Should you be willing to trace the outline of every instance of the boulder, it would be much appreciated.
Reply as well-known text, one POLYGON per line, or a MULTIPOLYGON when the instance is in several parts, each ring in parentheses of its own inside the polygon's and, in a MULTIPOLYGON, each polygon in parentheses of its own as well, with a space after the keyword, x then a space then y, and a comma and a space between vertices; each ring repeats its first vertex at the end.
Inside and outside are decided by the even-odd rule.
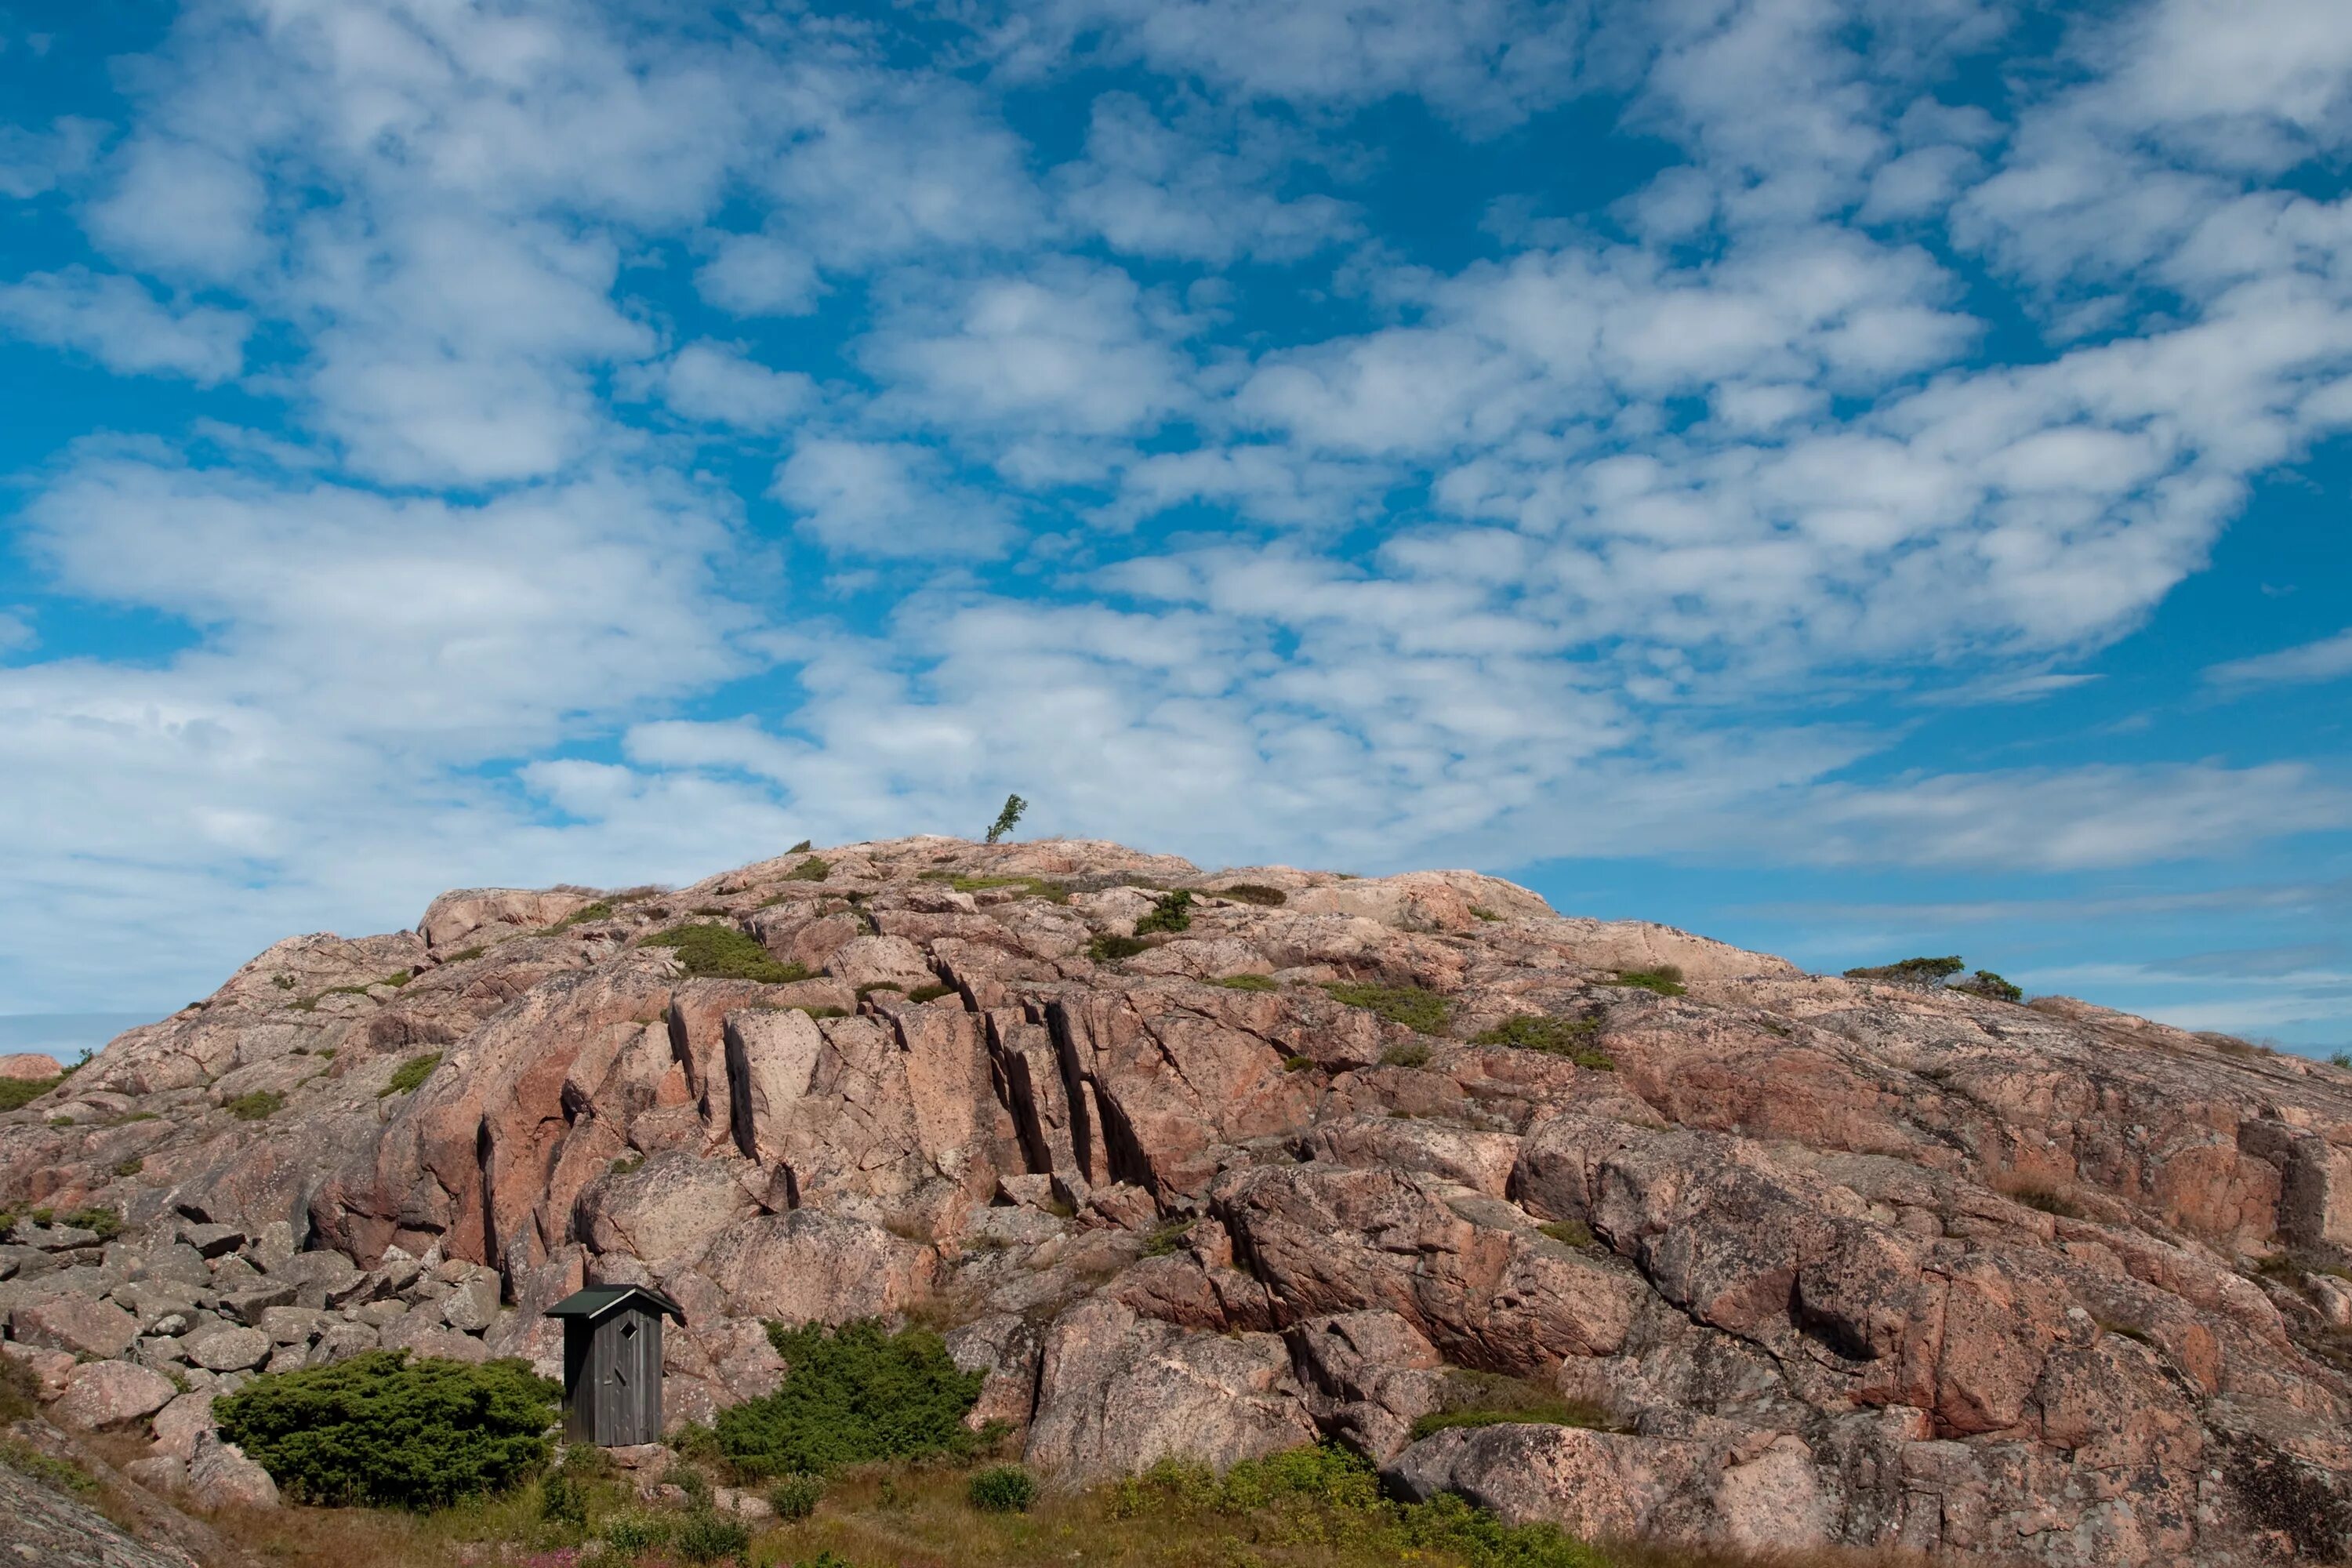
POLYGON ((56 1058, 44 1053, 14 1053, 0 1056, 0 1079, 21 1081, 42 1081, 60 1077, 65 1069, 56 1058))
POLYGON ((143 1420, 163 1408, 176 1397, 178 1391, 170 1380, 155 1371, 122 1361, 101 1361, 81 1364, 67 1376, 65 1390, 49 1407, 48 1415, 60 1425, 83 1430, 111 1428, 143 1420))
POLYGON ((19 1342, 29 1346, 59 1350, 94 1358, 111 1359, 124 1354, 138 1333, 138 1322, 130 1313, 110 1301, 76 1294, 58 1296, 16 1308, 11 1317, 12 1335, 19 1342))
POLYGON ((268 1360, 274 1348, 270 1337, 258 1329, 224 1326, 193 1338, 187 1347, 188 1358, 197 1366, 217 1373, 242 1371, 260 1366, 268 1360))
POLYGON ((212 1407, 215 1395, 210 1392, 194 1392, 179 1395, 154 1415, 152 1426, 156 1451, 185 1461, 194 1456, 199 1436, 215 1429, 212 1407))
POLYGON ((191 1500, 208 1510, 233 1508, 274 1508, 279 1504, 278 1489, 266 1470, 236 1445, 224 1442, 215 1432, 209 1429, 199 1434, 189 1461, 185 1489, 191 1500))

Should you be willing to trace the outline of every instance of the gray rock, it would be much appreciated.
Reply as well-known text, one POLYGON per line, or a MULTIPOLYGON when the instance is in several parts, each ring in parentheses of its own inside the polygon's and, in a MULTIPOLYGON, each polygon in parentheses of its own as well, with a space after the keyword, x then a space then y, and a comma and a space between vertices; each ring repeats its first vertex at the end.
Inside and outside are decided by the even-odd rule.
POLYGON ((272 1346, 268 1336, 257 1329, 222 1327, 194 1340, 188 1346, 189 1358, 199 1366, 218 1373, 247 1370, 262 1364, 271 1353, 272 1346))
POLYGON ((377 1329, 365 1322, 336 1322, 325 1329, 309 1352, 308 1364, 314 1366, 331 1364, 369 1350, 379 1348, 380 1337, 377 1329))
POLYGON ((251 1260, 266 1271, 275 1273, 279 1266, 297 1255, 297 1245, 292 1226, 283 1219, 263 1225, 248 1248, 251 1260))
POLYGON ((14 1339, 34 1346, 64 1350, 100 1359, 117 1358, 127 1351, 136 1336, 138 1323, 131 1315, 111 1302, 76 1294, 66 1294, 14 1310, 11 1320, 14 1339))
POLYGON ((309 1363, 309 1349, 306 1343, 278 1345, 261 1370, 266 1373, 274 1373, 302 1369, 309 1363))
POLYGON ((214 1224, 190 1224, 182 1226, 178 1234, 181 1241, 195 1249, 201 1257, 208 1259, 225 1257, 236 1251, 247 1241, 243 1231, 232 1226, 214 1224))
POLYGON ((144 1258, 144 1274, 147 1281, 169 1280, 198 1287, 210 1287, 213 1277, 202 1254, 193 1247, 182 1242, 167 1242, 151 1246, 144 1258))
POLYGON ((212 1408, 215 1396, 212 1392, 200 1391, 182 1394, 155 1415, 152 1425, 155 1451, 184 1461, 193 1457, 199 1436, 215 1428, 212 1408))
POLYGON ((133 1481, 152 1491, 167 1493, 180 1489, 185 1482, 187 1472, 186 1461, 175 1456, 158 1453, 131 1461, 123 1467, 124 1473, 133 1481))
POLYGON ((233 1255, 213 1260, 211 1264, 213 1287, 224 1293, 254 1288, 261 1284, 265 1278, 258 1269, 241 1257, 233 1255))
POLYGON ((395 1299, 372 1301, 358 1309, 352 1316, 373 1328, 381 1329, 404 1318, 409 1311, 408 1305, 395 1299))
POLYGON ((337 1320, 324 1311, 287 1305, 274 1305, 263 1310, 255 1323, 278 1344, 307 1344, 337 1320))
POLYGON ((98 1247, 102 1245, 100 1237, 94 1231, 68 1226, 38 1226, 19 1224, 14 1232, 19 1243, 46 1253, 58 1254, 98 1247))
POLYGON ((496 1273, 484 1268, 453 1289, 440 1300, 441 1316, 450 1327, 467 1333, 481 1333, 495 1321, 499 1306, 500 1280, 496 1273))
POLYGON ((236 1446, 221 1441, 215 1432, 209 1431, 200 1434, 188 1467, 187 1491, 201 1506, 210 1509, 232 1507, 257 1508, 277 1507, 279 1501, 278 1489, 266 1471, 236 1446))
POLYGON ((297 1288, 289 1283, 265 1283, 243 1289, 222 1291, 221 1305, 226 1314, 248 1324, 257 1324, 262 1315, 268 1310, 293 1306, 297 1288))
POLYGON ((159 1372, 121 1361, 102 1361, 85 1363, 68 1374, 66 1392, 49 1406, 49 1415, 62 1426, 85 1430, 97 1430, 144 1420, 172 1402, 178 1393, 174 1384, 159 1372))

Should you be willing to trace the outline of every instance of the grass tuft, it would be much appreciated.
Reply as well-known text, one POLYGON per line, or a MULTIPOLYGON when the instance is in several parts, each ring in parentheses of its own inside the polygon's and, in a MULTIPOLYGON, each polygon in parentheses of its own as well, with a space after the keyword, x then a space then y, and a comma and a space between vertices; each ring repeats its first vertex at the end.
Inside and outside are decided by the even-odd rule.
POLYGON ((1398 1023, 1423 1035, 1443 1035, 1452 1019, 1453 1003, 1439 994, 1423 987, 1339 982, 1327 984, 1323 989, 1344 1005, 1364 1008, 1389 1021, 1398 1023))
POLYGON ((19 1109, 65 1082, 65 1074, 56 1077, 41 1079, 0 1079, 0 1112, 19 1109))
POLYGON ((1410 1436, 1416 1441, 1436 1431, 1455 1427, 1475 1427, 1504 1424, 1541 1424, 1605 1431, 1622 1430, 1622 1425, 1607 1409, 1590 1402, 1566 1398, 1543 1384, 1491 1373, 1456 1370, 1446 1375, 1439 1408, 1414 1420, 1410 1436))
POLYGON ((1679 966, 1667 964, 1646 970, 1619 970, 1612 980, 1605 983, 1618 986, 1644 990, 1662 996, 1672 997, 1685 995, 1683 973, 1679 966))
POLYGON ((224 1108, 240 1120, 250 1121, 266 1120, 283 1108, 285 1102, 283 1094, 273 1090, 256 1090, 225 1101, 224 1108))
POLYGON ((830 877, 831 866, 825 860, 812 855, 802 861, 779 879, 785 881, 800 881, 823 882, 830 877))
POLYGON ((643 938, 642 946, 675 948, 688 976, 745 979, 768 984, 782 984, 809 979, 809 972, 801 964, 775 960, 756 939, 730 925, 703 922, 677 925, 643 938))
POLYGON ((435 1052, 411 1058, 402 1063, 378 1094, 379 1099, 411 1092, 423 1085, 443 1058, 442 1053, 435 1052))
POLYGON ((1086 951, 1088 957, 1098 963, 1113 963, 1141 953, 1151 945, 1135 937, 1104 933, 1089 942, 1086 951))
POLYGON ((1134 931, 1139 936, 1153 932, 1180 932, 1188 929, 1192 921, 1192 892, 1179 889, 1162 895, 1155 900, 1154 909, 1137 921, 1134 931))
POLYGON ((1240 883, 1212 890, 1212 895, 1261 907, 1279 907, 1286 903, 1286 893, 1282 889, 1263 884, 1240 883))

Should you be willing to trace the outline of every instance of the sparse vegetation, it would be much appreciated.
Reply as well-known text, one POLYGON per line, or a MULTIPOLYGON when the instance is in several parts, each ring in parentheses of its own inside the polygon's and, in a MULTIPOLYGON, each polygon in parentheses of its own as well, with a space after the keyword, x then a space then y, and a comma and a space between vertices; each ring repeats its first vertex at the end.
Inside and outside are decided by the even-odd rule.
POLYGON ((1581 1220, 1569 1219, 1542 1225, 1538 1227, 1539 1233, 1564 1245, 1579 1250, 1594 1250, 1601 1246, 1588 1225, 1581 1220))
POLYGON ((39 1079, 0 1079, 0 1112, 17 1110, 65 1082, 65 1074, 51 1078, 39 1079))
POLYGON ((1287 895, 1283 889, 1266 885, 1251 883, 1238 883, 1213 890, 1215 896, 1263 907, 1280 907, 1286 903, 1287 895))
POLYGON ((985 842, 992 846, 997 844, 1013 829, 1025 812, 1028 803, 1017 794, 1009 794, 997 817, 985 833, 985 842))
POLYGON ((766 1495, 771 1507, 774 1509, 780 1520, 790 1522, 806 1519, 812 1515, 824 1494, 824 1485, 821 1477, 802 1473, 786 1475, 771 1487, 766 1495))
POLYGON ((545 1432, 556 1415, 562 1385, 533 1374, 526 1362, 509 1358, 475 1365, 436 1359, 410 1360, 406 1352, 370 1351, 336 1364, 264 1375, 214 1406, 224 1438, 238 1444, 295 1497, 314 1502, 436 1509, 468 1495, 504 1490, 544 1467, 551 1448, 545 1432))
POLYGON ((475 945, 452 952, 446 956, 444 963, 466 963, 480 958, 488 949, 484 945, 475 945))
POLYGON ((963 1424, 978 1398, 983 1374, 959 1371, 937 1334, 918 1327, 889 1333, 878 1320, 868 1319, 831 1329, 814 1323, 793 1329, 772 1322, 767 1335, 790 1369, 775 1393, 723 1409, 715 1422, 719 1446, 730 1464, 749 1476, 823 1475, 842 1466, 933 1453, 962 1457, 975 1453, 982 1438, 963 1424))
POLYGON ((1162 1223, 1146 1237, 1140 1255, 1147 1258, 1171 1256, 1182 1247, 1194 1222, 1187 1217, 1162 1223))
POLYGON ((581 925, 611 918, 616 910, 614 900, 607 899, 593 901, 577 909, 542 930, 541 935, 561 934, 581 925))
POLYGON ((135 1157, 117 1163, 113 1168, 113 1173, 119 1178, 126 1179, 137 1176, 143 1171, 143 1159, 135 1157))
POLYGON ((972 1507, 985 1513, 1021 1513, 1028 1511, 1035 1499, 1037 1487, 1027 1470, 1019 1465, 999 1465, 982 1469, 971 1478, 966 1493, 972 1507))
POLYGON ((379 1093, 379 1099, 411 1092, 423 1085, 442 1060, 442 1053, 435 1052, 410 1058, 403 1062, 379 1093))
POLYGON ((2024 1206, 2056 1216, 2073 1219, 2084 1219, 2089 1217, 2082 1206, 2067 1194, 2054 1186, 2029 1181, 2021 1181, 2006 1188, 2006 1195, 2024 1206))
POLYGON ((63 1223, 68 1226, 95 1233, 103 1241, 110 1241, 120 1236, 125 1226, 121 1216, 110 1208, 85 1207, 72 1212, 64 1216, 63 1223))
POLYGON ((1685 995, 1683 972, 1677 965, 1665 964, 1644 970, 1619 970, 1608 984, 1622 987, 1641 989, 1666 998, 1685 995))
POLYGON ((745 979, 768 984, 782 984, 809 979, 809 972, 801 964, 775 960, 755 938, 730 925, 699 922, 680 924, 645 937, 642 945, 675 948, 687 973, 691 976, 745 979))
POLYGON ((1097 963, 1112 963, 1134 956, 1147 950, 1150 944, 1136 937, 1107 933, 1097 937, 1087 947, 1087 957, 1097 963))
POLYGON ((2340 1068, 2352 1069, 2352 1052, 2338 1051, 2330 1054, 2327 1059, 2331 1065, 2340 1068))
POLYGON ((1472 906, 1470 911, 1474 917, 1483 922, 1500 922, 1506 918, 1500 914, 1480 906, 1472 906))
POLYGON ((1416 1041, 1395 1045, 1384 1050, 1380 1059, 1380 1066, 1416 1068, 1426 1065, 1433 1054, 1429 1047, 1416 1041))
POLYGON ((787 853, 799 854, 809 852, 813 847, 813 842, 806 837, 791 847, 787 853))
POLYGON ((912 1003, 923 1003, 958 994, 957 987, 944 983, 936 983, 918 987, 907 994, 908 1000, 912 1003))
POLYGON ((1451 1021, 1453 1004, 1436 992, 1418 986, 1339 982, 1327 984, 1323 989, 1341 1004, 1371 1011, 1385 1020, 1401 1024, 1424 1035, 1443 1035, 1451 1021))
POLYGON ((812 855, 784 874, 780 879, 785 881, 823 882, 829 879, 831 868, 830 863, 812 855))
POLYGON ((1210 983, 1221 987, 1247 992, 1275 992, 1279 990, 1279 984, 1270 976, 1254 973, 1240 973, 1218 978, 1210 983))
POLYGON ((1474 1036, 1475 1043, 1538 1051, 1568 1058, 1578 1066, 1599 1070, 1614 1070, 1614 1061, 1594 1043, 1602 1023, 1598 1016, 1564 1017, 1544 1015, 1519 1015, 1474 1036))
POLYGON ((1285 1058, 1283 1066, 1286 1072, 1294 1073, 1310 1070, 1316 1066, 1311 1058, 1302 1055, 1292 1055, 1285 1058))
POLYGON ((241 1121, 265 1121, 284 1107, 284 1094, 274 1090, 255 1090, 224 1101, 224 1108, 241 1121))
POLYGON ((1028 875, 966 875, 937 870, 921 873, 919 879, 946 882, 955 892, 972 893, 1012 888, 1020 889, 1022 896, 1040 898, 1058 903, 1068 897, 1067 887, 1048 879, 1028 875))
POLYGON ((688 1511, 672 1529, 670 1542, 683 1561, 689 1564, 704 1564, 738 1557, 748 1550, 751 1537, 749 1529, 735 1518, 719 1514, 705 1501, 688 1511))
POLYGON ((614 1175, 625 1175, 633 1173, 643 1167, 646 1162, 645 1153, 634 1152, 631 1153, 614 1158, 607 1166, 608 1173, 614 1175))
POLYGON ((1415 1441, 1443 1428, 1511 1424, 1538 1424, 1571 1426, 1605 1431, 1619 1429, 1621 1425, 1606 1409, 1585 1401, 1567 1399, 1543 1384, 1491 1373, 1459 1370, 1450 1372, 1443 1386, 1440 1408, 1416 1418, 1410 1430, 1415 1441))
POLYGON ((1940 986, 1965 967, 1964 961, 1958 954, 1941 957, 1913 957, 1885 965, 1850 967, 1843 974, 1848 979, 1877 981, 1928 988, 1940 986))
POLYGON ((1154 932, 1178 933, 1190 928, 1193 894, 1189 890, 1178 889, 1164 894, 1156 900, 1154 909, 1137 921, 1135 930, 1138 936, 1154 932))

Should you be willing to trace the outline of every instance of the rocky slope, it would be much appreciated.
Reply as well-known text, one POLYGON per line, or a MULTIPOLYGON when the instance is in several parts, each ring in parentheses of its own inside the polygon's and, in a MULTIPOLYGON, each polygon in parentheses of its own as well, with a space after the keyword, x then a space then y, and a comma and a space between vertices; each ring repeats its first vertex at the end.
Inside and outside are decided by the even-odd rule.
POLYGON ((207 1397, 248 1374, 383 1345, 557 1361, 544 1306, 585 1282, 656 1282, 688 1313, 668 1342, 672 1418, 700 1417, 778 1379, 760 1322, 902 1312, 946 1326, 961 1360, 990 1370, 982 1412, 1024 1426, 1030 1462, 1076 1483, 1184 1454, 1221 1462, 1333 1436, 1375 1455, 1407 1493, 1454 1489, 1512 1518, 1767 1547, 1835 1542, 2104 1565, 2352 1553, 2352 1074, 2057 999, 2032 1005, 1825 977, 1657 925, 1559 918, 1525 889, 1464 872, 1357 879, 1274 867, 1220 873, 1101 843, 980 846, 929 837, 784 856, 671 892, 469 890, 436 900, 414 933, 281 942, 202 1003, 121 1037, 43 1100, 0 1120, 0 1207, 119 1215, 121 1237, 24 1220, 0 1258, 8 1352, 40 1376, 57 1420, 154 1431, 142 1481, 256 1489, 208 1429, 207 1397), (1414 1418, 1459 1401, 1475 1375, 1528 1380, 1588 1411, 1589 1426, 1503 1423, 1410 1438, 1414 1418), (688 975, 692 950, 642 940, 687 921, 749 933, 778 965, 764 981, 688 975), (1622 983, 1676 965, 1685 995, 1622 983), (1152 917, 1176 889, 1193 891, 1188 920, 1152 917))

